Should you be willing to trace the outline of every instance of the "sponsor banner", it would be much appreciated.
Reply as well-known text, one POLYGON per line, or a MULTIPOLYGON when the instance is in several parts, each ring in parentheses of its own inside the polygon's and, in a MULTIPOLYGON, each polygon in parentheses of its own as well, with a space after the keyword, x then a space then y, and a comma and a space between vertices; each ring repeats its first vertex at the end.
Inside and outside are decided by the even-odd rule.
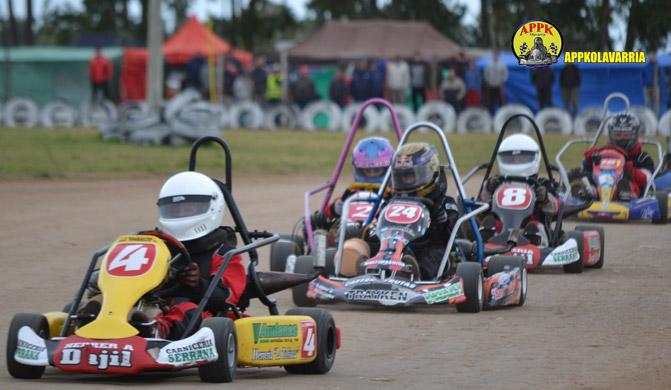
POLYGON ((160 349, 158 358, 155 360, 161 364, 169 364, 177 367, 193 365, 217 360, 218 358, 215 341, 215 336, 210 328, 203 328, 191 336, 185 339, 176 341, 169 344, 160 349))
POLYGON ((580 260, 580 253, 578 252, 577 243, 575 239, 571 238, 564 243, 553 250, 544 260, 542 264, 544 266, 558 265, 563 265, 572 263, 580 260))
POLYGON ((253 340, 254 344, 265 344, 279 342, 292 342, 297 341, 298 333, 298 328, 297 324, 270 324, 262 322, 252 324, 253 334, 253 340))
POLYGON ((461 281, 457 281, 456 283, 445 285, 445 287, 428 291, 422 294, 427 304, 433 304, 442 302, 465 295, 461 285, 461 281))
POLYGON ((17 346, 14 355, 14 359, 18 362, 22 364, 34 366, 44 366, 48 365, 48 360, 45 340, 35 333, 33 329, 27 326, 24 326, 19 329, 17 340, 17 346))
POLYGON ((378 303, 387 306, 391 306, 406 303, 411 298, 418 294, 410 291, 400 291, 396 289, 352 289, 344 291, 345 298, 349 301, 378 303))

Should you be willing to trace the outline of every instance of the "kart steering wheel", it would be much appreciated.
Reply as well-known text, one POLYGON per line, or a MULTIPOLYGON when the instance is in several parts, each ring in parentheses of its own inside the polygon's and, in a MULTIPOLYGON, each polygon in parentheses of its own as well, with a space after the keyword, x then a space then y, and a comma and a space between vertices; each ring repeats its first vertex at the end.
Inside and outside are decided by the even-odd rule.
POLYGON ((172 254, 175 250, 177 254, 173 256, 169 262, 170 273, 169 274, 169 279, 178 274, 193 262, 189 253, 184 244, 171 235, 157 230, 138 232, 139 235, 147 235, 156 237, 162 240, 168 247, 172 254))

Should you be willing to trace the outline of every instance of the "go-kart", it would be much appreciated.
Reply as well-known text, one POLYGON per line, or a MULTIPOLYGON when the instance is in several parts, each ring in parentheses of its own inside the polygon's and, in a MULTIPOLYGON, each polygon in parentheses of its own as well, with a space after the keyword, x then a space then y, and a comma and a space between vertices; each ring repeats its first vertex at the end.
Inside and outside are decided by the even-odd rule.
MULTIPOLYGON (((490 260, 488 270, 482 269, 483 255, 482 242, 474 220, 475 216, 485 211, 489 205, 468 200, 463 187, 445 135, 436 125, 426 122, 420 122, 408 127, 399 144, 400 148, 412 133, 420 129, 428 129, 439 136, 449 164, 440 169, 449 169, 457 190, 459 206, 461 211, 449 237, 445 237, 445 250, 436 274, 428 278, 422 278, 416 258, 411 248, 412 242, 424 237, 431 223, 429 209, 432 205, 428 199, 396 195, 381 203, 390 181, 391 168, 387 170, 384 180, 376 196, 367 199, 364 193, 358 198, 347 199, 343 207, 343 217, 339 229, 339 242, 332 269, 326 269, 327 275, 321 275, 306 286, 296 286, 293 290, 294 302, 300 306, 313 306, 319 303, 342 302, 357 304, 392 306, 405 306, 417 304, 455 304, 459 312, 478 312, 482 309, 513 305, 521 305, 525 302, 527 277, 524 258, 516 256, 496 256, 490 260), (364 231, 374 229, 379 242, 379 249, 372 257, 363 255, 357 261, 356 272, 353 276, 350 269, 346 276, 342 266, 345 249, 344 242, 352 229, 348 219, 355 214, 351 207, 362 200, 365 207, 372 205, 362 225, 364 231), (467 228, 467 220, 476 237, 474 242, 456 236, 467 228)), ((303 255, 296 258, 295 272, 307 274, 314 272, 316 262, 313 255, 303 255)))
POLYGON ((659 173, 655 177, 655 187, 659 190, 671 190, 671 136, 667 136, 666 139, 667 151, 663 159, 662 166, 659 173))
POLYGON ((170 340, 160 338, 154 317, 165 305, 177 285, 177 273, 192 261, 183 244, 171 236, 156 230, 120 236, 114 243, 94 254, 73 302, 67 306, 67 312, 53 312, 42 314, 16 314, 9 328, 6 359, 9 373, 16 378, 33 379, 41 377, 48 364, 64 372, 106 374, 135 374, 146 371, 174 370, 197 367, 201 380, 207 382, 230 382, 234 380, 237 367, 283 366, 290 373, 321 374, 328 372, 333 365, 340 338, 332 316, 325 310, 292 309, 285 315, 279 315, 276 303, 268 294, 306 282, 315 276, 255 271, 258 260, 257 249, 276 241, 280 236, 263 231, 248 231, 232 196, 230 152, 223 140, 215 137, 204 137, 195 142, 191 151, 189 170, 195 170, 196 152, 202 144, 212 141, 222 146, 226 155, 226 183, 214 179, 223 192, 228 209, 245 246, 226 252, 221 265, 198 305, 197 310, 184 330, 182 339, 170 340), (238 305, 218 301, 211 317, 204 319, 197 329, 197 324, 232 256, 249 252, 250 259, 247 286, 238 305), (257 298, 268 307, 270 316, 251 317, 243 314, 251 298, 257 298), (103 298, 83 303, 85 293, 93 293, 103 298))
MULTIPOLYGON (((531 270, 543 267, 563 267, 564 272, 581 273, 585 267, 602 268, 604 263, 604 244, 605 234, 603 228, 594 226, 578 226, 572 231, 564 232, 562 228, 564 217, 577 213, 590 206, 590 200, 584 200, 571 206, 566 205, 565 199, 561 199, 558 214, 553 222, 548 218, 539 222, 547 234, 541 234, 536 230, 526 230, 525 226, 532 218, 536 202, 536 196, 533 189, 540 184, 538 178, 514 177, 503 177, 501 182, 492 195, 491 204, 491 214, 500 222, 500 226, 482 226, 481 231, 485 240, 485 252, 521 256, 525 258, 527 268, 531 270)), ((541 134, 534 120, 525 114, 516 114, 504 123, 489 162, 475 167, 464 178, 465 182, 471 179, 477 171, 486 170, 478 195, 479 200, 494 166, 500 145, 505 135, 508 123, 519 117, 528 119, 533 125, 547 172, 549 186, 555 192, 559 185, 554 179, 552 172, 554 168, 550 163, 541 134)), ((490 262, 486 258, 485 267, 490 262)))
MULTIPOLYGON (((581 138, 568 141, 557 154, 556 161, 563 184, 564 192, 567 196, 566 201, 569 206, 578 204, 583 201, 575 194, 583 187, 591 186, 590 181, 595 186, 598 199, 588 208, 577 214, 577 218, 588 220, 625 222, 630 221, 649 220, 657 224, 667 224, 671 215, 671 188, 657 188, 658 181, 649 180, 642 194, 638 199, 630 200, 623 200, 616 198, 616 189, 623 176, 625 157, 624 151, 614 146, 610 146, 593 156, 592 162, 593 166, 592 178, 585 177, 579 167, 568 172, 561 159, 570 146, 580 143, 586 143, 593 147, 597 145, 608 118, 608 104, 614 99, 618 98, 624 100, 626 109, 630 108, 627 96, 620 93, 615 93, 608 96, 604 103, 603 118, 596 133, 593 138, 581 138)), ((657 164, 651 178, 657 178, 662 169, 663 161, 662 148, 658 141, 640 139, 641 144, 653 146, 657 152, 657 164)))
MULTIPOLYGON (((315 259, 318 265, 323 269, 332 269, 333 260, 336 250, 333 240, 328 239, 329 232, 321 230, 316 231, 311 221, 312 210, 311 199, 314 195, 327 191, 319 210, 323 214, 329 205, 345 163, 349 156, 352 145, 367 106, 376 105, 381 105, 389 110, 395 135, 400 140, 402 133, 396 113, 393 107, 388 101, 378 98, 373 98, 364 102, 357 113, 331 177, 327 183, 305 193, 304 198, 304 215, 295 226, 292 234, 282 234, 279 240, 271 245, 271 270, 293 272, 295 264, 296 257, 305 254, 316 254, 315 259)), ((360 204, 353 219, 364 220, 372 208, 371 204, 360 204)), ((365 192, 370 195, 378 186, 371 186, 370 191, 365 192)))

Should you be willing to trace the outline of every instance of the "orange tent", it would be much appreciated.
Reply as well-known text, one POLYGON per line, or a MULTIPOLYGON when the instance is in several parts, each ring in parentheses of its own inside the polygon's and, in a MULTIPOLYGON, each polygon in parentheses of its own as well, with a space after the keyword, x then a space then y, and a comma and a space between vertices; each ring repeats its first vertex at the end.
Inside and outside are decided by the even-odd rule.
MULTIPOLYGON (((164 44, 162 50, 167 61, 172 64, 181 64, 187 62, 198 53, 208 56, 209 54, 221 55, 228 53, 233 47, 228 43, 209 30, 194 17, 188 19, 164 44)), ((233 49, 233 55, 240 61, 243 66, 251 66, 252 62, 252 54, 246 51, 233 49)))

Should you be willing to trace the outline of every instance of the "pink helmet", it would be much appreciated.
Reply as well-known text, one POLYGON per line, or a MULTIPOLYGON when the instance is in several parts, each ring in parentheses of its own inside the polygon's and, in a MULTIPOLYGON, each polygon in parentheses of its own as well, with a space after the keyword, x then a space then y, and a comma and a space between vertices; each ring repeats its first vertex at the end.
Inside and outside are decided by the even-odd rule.
POLYGON ((352 154, 352 163, 354 170, 354 180, 363 183, 380 183, 382 182, 387 169, 391 164, 394 150, 389 140, 381 137, 367 137, 358 142, 355 147, 352 154))

